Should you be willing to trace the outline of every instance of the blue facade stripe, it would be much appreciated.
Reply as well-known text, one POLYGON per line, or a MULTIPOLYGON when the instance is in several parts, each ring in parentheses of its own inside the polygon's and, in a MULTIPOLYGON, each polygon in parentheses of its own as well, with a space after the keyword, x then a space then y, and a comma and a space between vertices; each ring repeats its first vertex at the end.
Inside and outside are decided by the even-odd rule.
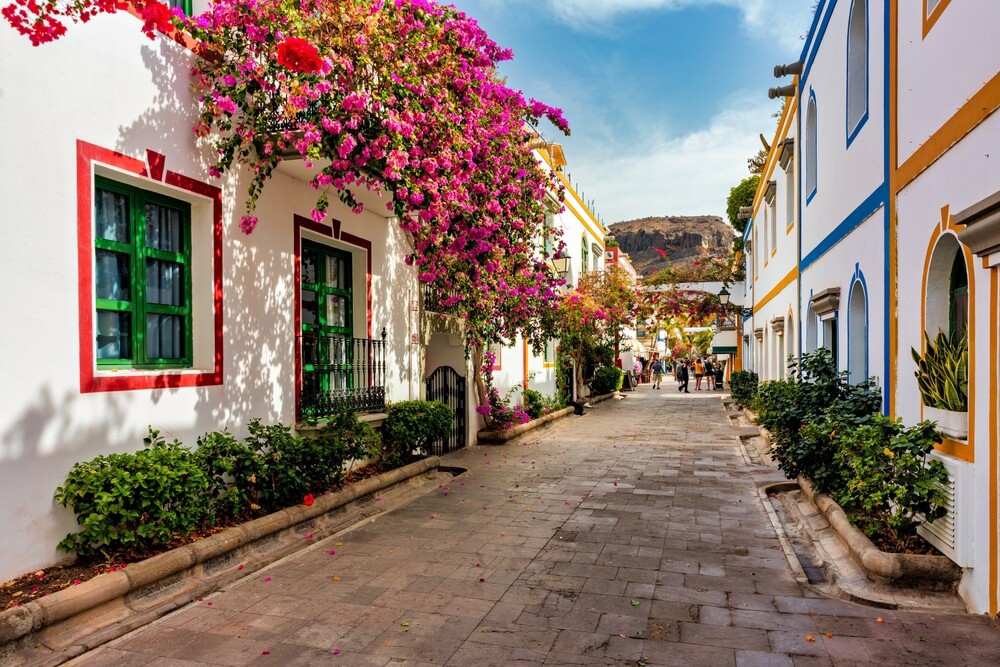
MULTIPOLYGON (((884 353, 883 396, 883 413, 889 417, 889 398, 894 388, 892 383, 890 345, 891 317, 889 302, 893 278, 890 274, 890 246, 891 220, 894 215, 894 206, 890 197, 895 197, 895 193, 889 193, 887 188, 887 199, 892 210, 887 210, 884 216, 884 271, 883 307, 884 319, 883 333, 884 339, 883 349, 884 353)), ((890 51, 890 1, 884 2, 884 33, 883 84, 884 160, 884 181, 887 185, 890 181, 890 78, 889 73, 890 51)))
MULTIPOLYGON (((822 9, 826 9, 817 33, 812 41, 808 43, 808 47, 812 47, 808 58, 804 58, 805 64, 803 73, 800 78, 800 82, 807 80, 819 45, 822 41, 836 5, 836 0, 831 0, 826 7, 817 9, 817 17, 822 9)), ((802 55, 805 56, 805 50, 802 55)))
POLYGON ((888 201, 888 185, 883 183, 850 214, 825 238, 801 260, 800 271, 804 270, 835 246, 888 201))

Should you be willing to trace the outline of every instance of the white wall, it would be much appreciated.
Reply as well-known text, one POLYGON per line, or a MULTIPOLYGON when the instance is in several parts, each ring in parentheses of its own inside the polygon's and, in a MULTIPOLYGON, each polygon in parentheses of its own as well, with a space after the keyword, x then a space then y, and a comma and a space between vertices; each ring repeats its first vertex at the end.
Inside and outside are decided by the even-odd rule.
MULTIPOLYGON (((11 288, 0 291, 0 302, 8 324, 0 335, 6 353, 0 374, 0 580, 4 580, 60 559, 54 545, 76 526, 72 512, 55 505, 51 496, 73 464, 105 453, 139 450, 148 425, 192 445, 198 435, 224 427, 241 436, 249 418, 292 423, 295 418, 293 213, 308 217, 316 193, 302 182, 278 172, 266 187, 258 205, 259 228, 247 237, 236 226, 244 207, 246 182, 233 175, 220 182, 208 177, 206 156, 193 140, 195 110, 187 80, 191 54, 166 39, 149 40, 140 33, 138 19, 125 14, 99 17, 73 29, 56 43, 37 48, 8 28, 0 28, 0 76, 4 122, 0 124, 0 141, 10 157, 7 178, 0 179, 5 223, 0 225, 0 246, 13 250, 0 266, 0 280, 11 288), (78 139, 145 161, 147 148, 166 156, 166 170, 222 186, 223 193, 223 385, 81 393, 77 242, 77 144, 78 139)), ((331 212, 343 221, 343 230, 370 240, 372 248, 372 337, 387 326, 389 400, 420 397, 419 356, 409 340, 418 323, 404 315, 416 289, 413 271, 401 259, 409 251, 399 227, 377 214, 354 215, 336 202, 331 212)), ((212 304, 195 293, 196 363, 212 366, 215 327, 203 321, 212 304)), ((355 336, 367 334, 363 256, 355 255, 355 336)), ((211 224, 210 205, 201 202, 193 212, 193 227, 211 224)), ((210 252, 196 246, 194 271, 210 271, 210 252)), ((150 189, 170 190, 169 186, 150 184, 150 189)))

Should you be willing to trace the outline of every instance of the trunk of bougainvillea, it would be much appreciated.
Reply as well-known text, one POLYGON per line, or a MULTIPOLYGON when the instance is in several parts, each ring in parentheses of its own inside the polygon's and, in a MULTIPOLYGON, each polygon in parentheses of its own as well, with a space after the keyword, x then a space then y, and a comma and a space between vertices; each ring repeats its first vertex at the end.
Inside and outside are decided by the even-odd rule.
MULTIPOLYGON (((473 367, 475 371, 475 382, 477 397, 477 402, 479 406, 488 406, 489 402, 484 374, 486 372, 483 368, 483 354, 484 352, 483 343, 477 342, 472 345, 471 351, 473 367)), ((483 416, 488 429, 492 422, 490 412, 483 416)))
POLYGON ((583 378, 584 369, 583 356, 584 346, 582 342, 576 348, 575 356, 573 356, 575 369, 574 376, 574 389, 573 393, 575 398, 586 398, 582 393, 584 385, 584 376, 583 378))

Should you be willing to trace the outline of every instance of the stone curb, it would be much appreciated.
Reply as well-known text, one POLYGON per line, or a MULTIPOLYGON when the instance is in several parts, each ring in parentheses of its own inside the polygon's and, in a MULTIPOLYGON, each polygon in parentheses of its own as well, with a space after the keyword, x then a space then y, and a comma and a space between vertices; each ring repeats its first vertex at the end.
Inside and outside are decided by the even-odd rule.
MULTIPOLYGON (((550 413, 539 418, 503 431, 482 431, 477 434, 477 444, 503 444, 526 432, 530 431, 550 422, 573 413, 574 407, 568 407, 550 413)), ((618 394, 614 392, 590 398, 586 401, 592 405, 614 397, 618 394)))
POLYGON ((422 490, 441 465, 436 455, 316 498, 312 506, 301 505, 285 509, 232 528, 33 601, 0 612, 0 664, 58 664, 120 636, 196 599, 366 518, 384 512, 422 490), (376 492, 384 492, 386 501, 376 505, 376 492), (14 655, 27 648, 33 655, 14 655))
POLYGON ((855 560, 865 571, 868 577, 876 583, 934 588, 940 590, 953 588, 962 576, 962 570, 947 557, 932 555, 894 554, 880 551, 860 529, 851 524, 844 510, 831 498, 816 491, 809 480, 801 476, 797 480, 804 494, 825 517, 847 546, 855 560))

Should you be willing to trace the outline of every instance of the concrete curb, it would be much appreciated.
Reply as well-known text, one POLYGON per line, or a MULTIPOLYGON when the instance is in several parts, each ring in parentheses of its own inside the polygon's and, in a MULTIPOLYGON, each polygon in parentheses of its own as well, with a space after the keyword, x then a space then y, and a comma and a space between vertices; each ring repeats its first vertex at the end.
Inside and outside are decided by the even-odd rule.
POLYGON ((962 574, 961 568, 944 556, 887 553, 878 549, 862 531, 851 524, 844 510, 830 497, 816 492, 810 481, 800 476, 797 481, 804 494, 825 517, 844 542, 854 558, 865 571, 869 579, 877 583, 908 586, 936 590, 950 590, 958 583, 962 574))
MULTIPOLYGON (((482 431, 477 434, 477 444, 503 444, 523 434, 550 422, 573 413, 574 407, 568 407, 550 413, 539 418, 503 431, 482 431)), ((592 405, 614 397, 618 394, 614 392, 586 399, 592 405)))
POLYGON ((440 457, 430 457, 360 482, 344 489, 317 497, 313 505, 287 508, 74 586, 0 613, 0 664, 58 664, 126 633, 249 574, 277 560, 368 517, 382 513, 424 492, 424 487, 437 481, 440 457))
POLYGON ((566 407, 525 423, 515 426, 503 431, 486 431, 480 432, 477 436, 477 442, 480 444, 502 444, 524 433, 535 429, 550 422, 573 413, 574 407, 566 407))

